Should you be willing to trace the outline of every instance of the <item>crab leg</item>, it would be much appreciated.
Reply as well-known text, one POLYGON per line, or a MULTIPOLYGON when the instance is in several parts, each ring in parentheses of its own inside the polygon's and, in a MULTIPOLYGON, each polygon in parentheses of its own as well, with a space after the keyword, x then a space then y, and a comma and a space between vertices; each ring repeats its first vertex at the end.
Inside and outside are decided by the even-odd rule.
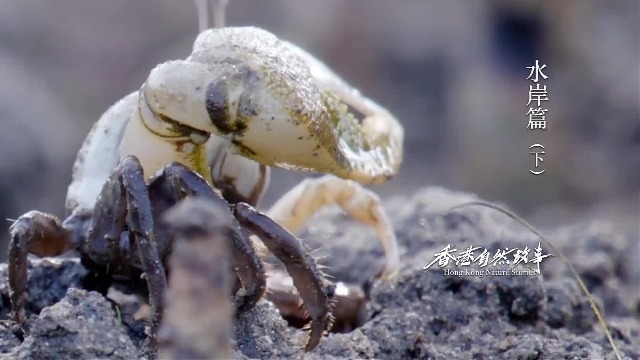
MULTIPOLYGON (((109 206, 100 207, 101 202, 109 202, 113 201, 115 213, 115 223, 111 223, 111 234, 107 236, 108 246, 113 244, 115 239, 120 239, 117 235, 121 230, 116 228, 124 225, 122 219, 126 219, 130 233, 134 238, 137 245, 149 292, 149 302, 152 308, 151 331, 153 343, 158 326, 161 321, 163 312, 163 299, 167 286, 164 267, 159 257, 155 240, 154 224, 151 204, 142 169, 138 160, 132 156, 128 156, 122 159, 109 180, 104 186, 96 208, 108 210, 109 206), (115 196, 114 198, 105 195, 107 194, 115 196)), ((95 239, 95 232, 102 228, 99 219, 109 218, 96 213, 94 217, 95 221, 92 227, 91 234, 95 239)), ((107 251, 107 255, 113 252, 107 251)))
POLYGON ((10 227, 9 264, 9 279, 12 314, 14 321, 21 323, 24 319, 25 293, 28 281, 27 264, 27 258, 29 253, 42 257, 59 255, 74 247, 70 235, 62 226, 58 218, 52 215, 36 211, 30 211, 16 220, 10 227))
POLYGON ((243 203, 239 203, 234 206, 235 216, 241 224, 260 238, 268 249, 284 264, 296 287, 312 320, 309 339, 305 347, 305 351, 310 351, 318 345, 323 334, 330 326, 330 308, 333 300, 335 289, 333 284, 325 284, 323 276, 318 269, 315 260, 304 247, 300 240, 267 216, 257 211, 250 205, 243 203))
POLYGON ((162 351, 159 358, 186 359, 197 359, 230 358, 233 310, 228 295, 231 288, 231 281, 229 269, 230 242, 234 220, 227 207, 202 199, 186 199, 165 214, 164 219, 171 227, 176 235, 176 239, 172 256, 170 262, 171 274, 166 316, 159 335, 162 351))
MULTIPOLYGON (((161 193, 172 197, 173 202, 177 202, 188 196, 202 197, 211 201, 219 207, 229 208, 229 204, 209 185, 205 179, 182 164, 172 163, 167 165, 150 180, 149 189, 152 196, 157 196, 161 193)), ((237 225, 231 235, 232 243, 232 254, 233 268, 245 290, 245 295, 239 299, 236 305, 239 312, 252 308, 263 295, 266 287, 265 273, 262 264, 251 243, 237 225)))
POLYGON ((267 215, 290 231, 295 233, 301 228, 303 224, 321 208, 331 204, 337 204, 351 217, 363 223, 374 227, 381 242, 386 255, 386 263, 379 276, 386 278, 392 277, 397 271, 399 266, 399 252, 396 238, 391 224, 377 195, 353 181, 341 179, 331 175, 318 178, 304 180, 278 200, 267 213, 267 215))

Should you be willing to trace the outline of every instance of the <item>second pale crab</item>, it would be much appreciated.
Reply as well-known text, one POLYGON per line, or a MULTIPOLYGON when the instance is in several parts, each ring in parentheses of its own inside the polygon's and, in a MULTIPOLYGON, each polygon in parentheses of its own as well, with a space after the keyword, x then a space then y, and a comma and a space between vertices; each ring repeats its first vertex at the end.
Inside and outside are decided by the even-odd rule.
POLYGON ((114 283, 125 283, 147 295, 152 308, 152 337, 162 317, 168 258, 173 237, 170 228, 160 220, 163 212, 187 196, 201 196, 225 205, 237 220, 231 263, 236 275, 235 291, 244 288, 244 295, 238 302, 238 311, 250 308, 263 296, 268 285, 266 274, 254 247, 263 245, 283 263, 311 320, 311 331, 306 350, 314 349, 331 323, 331 305, 336 287, 325 279, 305 246, 293 235, 319 208, 336 203, 351 217, 375 228, 385 251, 386 263, 379 276, 388 278, 398 270, 399 256, 394 232, 378 197, 358 183, 381 183, 395 175, 402 160, 403 128, 391 114, 347 84, 318 60, 303 50, 261 29, 251 27, 229 28, 202 31, 195 41, 191 55, 185 60, 168 61, 153 69, 141 89, 127 96, 110 108, 93 127, 78 154, 67 196, 65 221, 35 210, 24 214, 11 226, 9 270, 13 319, 23 322, 27 276, 27 255, 56 256, 75 248, 92 274, 92 286, 104 293, 114 283), (292 189, 264 214, 255 210, 269 183, 271 166, 330 174, 305 181, 292 189), (257 235, 261 241, 249 239, 249 234, 257 235))

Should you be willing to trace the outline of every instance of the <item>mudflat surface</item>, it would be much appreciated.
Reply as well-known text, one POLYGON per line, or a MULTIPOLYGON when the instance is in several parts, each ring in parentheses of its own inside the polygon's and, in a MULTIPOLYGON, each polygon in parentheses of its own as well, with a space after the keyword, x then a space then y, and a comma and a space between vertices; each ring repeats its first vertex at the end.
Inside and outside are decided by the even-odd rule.
MULTIPOLYGON (((471 246, 480 248, 473 253, 477 258, 485 247, 492 256, 499 250, 530 248, 529 260, 539 243, 535 235, 505 216, 488 209, 473 207, 448 212, 449 207, 477 198, 437 188, 425 188, 408 197, 388 199, 385 203, 400 242, 402 259, 401 270, 394 280, 374 284, 368 306, 369 320, 361 327, 348 334, 329 334, 313 352, 304 355, 300 349, 306 335, 303 331, 289 327, 272 304, 263 299, 253 310, 239 316, 236 322, 235 356, 241 359, 302 358, 461 359, 614 359, 614 354, 590 306, 559 257, 547 257, 540 264, 542 275, 487 275, 486 270, 505 270, 512 266, 514 251, 507 255, 510 264, 480 266, 477 262, 467 267, 456 266, 451 259, 446 269, 464 271, 462 276, 446 273, 437 262, 425 271, 423 267, 448 245, 459 253, 471 246), (483 276, 464 274, 465 269, 481 271, 483 276)), ((112 304, 99 294, 79 289, 85 269, 75 260, 32 261, 27 301, 29 318, 22 328, 6 321, 0 324, 0 352, 3 358, 36 359, 116 359, 153 358, 145 348, 144 322, 132 320, 137 301, 121 296, 122 313, 115 312, 112 304)), ((570 259, 603 310, 616 343, 625 359, 640 359, 640 244, 636 219, 602 219, 578 221, 558 228, 539 229, 570 259)), ((382 263, 382 251, 373 231, 348 219, 337 210, 327 210, 312 220, 301 236, 329 268, 327 272, 338 280, 362 284, 376 273, 382 263)), ((1 264, 0 271, 1 319, 8 319, 9 303, 6 264, 1 264)), ((542 242, 542 254, 553 252, 542 242)))

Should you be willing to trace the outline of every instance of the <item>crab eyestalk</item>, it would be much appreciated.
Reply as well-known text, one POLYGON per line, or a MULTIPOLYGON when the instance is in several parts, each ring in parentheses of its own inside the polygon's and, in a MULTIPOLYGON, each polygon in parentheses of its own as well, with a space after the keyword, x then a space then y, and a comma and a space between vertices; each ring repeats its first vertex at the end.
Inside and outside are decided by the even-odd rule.
POLYGON ((226 7, 228 4, 229 0, 213 0, 211 5, 214 18, 213 24, 215 28, 221 28, 225 26, 226 12, 226 7))
MULTIPOLYGON (((213 0, 210 5, 213 15, 213 28, 221 28, 225 26, 226 8, 229 0, 213 0)), ((201 32, 209 28, 209 13, 208 9, 210 0, 194 0, 197 9, 198 17, 199 31, 201 32)))

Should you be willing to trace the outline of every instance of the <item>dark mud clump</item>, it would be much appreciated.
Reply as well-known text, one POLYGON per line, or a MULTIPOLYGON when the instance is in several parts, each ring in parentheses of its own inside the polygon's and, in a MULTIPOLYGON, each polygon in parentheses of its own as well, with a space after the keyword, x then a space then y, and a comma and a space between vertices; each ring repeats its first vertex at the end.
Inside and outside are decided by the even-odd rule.
MULTIPOLYGON (((614 359, 614 354, 589 304, 558 257, 545 258, 540 265, 542 276, 487 275, 486 269, 507 270, 513 265, 455 267, 451 262, 446 269, 463 271, 462 277, 447 273, 436 263, 424 271, 424 266, 435 259, 434 255, 449 245, 460 253, 470 246, 477 247, 475 257, 485 248, 493 255, 499 250, 530 248, 530 259, 539 240, 528 231, 508 218, 489 209, 471 207, 451 212, 448 208, 465 201, 477 200, 472 196, 429 187, 408 198, 390 199, 385 204, 395 226, 402 253, 401 269, 396 279, 374 284, 368 306, 369 320, 361 327, 347 334, 329 334, 312 353, 303 355, 300 349, 305 340, 305 332, 288 326, 271 303, 263 300, 252 310, 240 316, 236 321, 234 355, 240 359, 298 358, 471 359, 553 359, 565 358, 614 359), (465 274, 464 270, 485 272, 483 276, 465 274)), ((129 359, 154 357, 145 350, 144 322, 133 320, 134 304, 122 304, 132 298, 118 297, 123 312, 117 313, 113 304, 97 293, 78 290, 85 271, 78 262, 69 260, 53 263, 45 260, 34 262, 30 269, 29 294, 27 298, 29 319, 21 328, 7 321, 0 328, 0 351, 5 357, 25 359, 86 358, 129 359)), ((626 359, 640 359, 640 251, 637 223, 608 219, 590 220, 541 231, 572 261, 604 311, 616 344, 626 359), (626 228, 619 224, 636 224, 626 228)), ((327 272, 337 279, 354 284, 363 284, 376 274, 382 264, 382 252, 373 231, 350 220, 336 210, 327 210, 313 220, 301 236, 329 268, 327 272)), ((1 317, 8 320, 9 308, 6 264, 1 266, 0 273, 1 317)), ((543 255, 552 252, 542 242, 543 255)))

